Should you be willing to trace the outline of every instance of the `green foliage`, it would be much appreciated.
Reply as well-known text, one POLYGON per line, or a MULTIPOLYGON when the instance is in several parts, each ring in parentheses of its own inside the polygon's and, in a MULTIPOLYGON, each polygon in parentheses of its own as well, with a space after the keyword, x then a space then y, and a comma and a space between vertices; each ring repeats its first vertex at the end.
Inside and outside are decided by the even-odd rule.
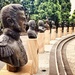
MULTIPOLYGON (((69 21, 70 14, 71 8, 71 3, 69 2, 65 2, 61 4, 61 11, 62 9, 61 13, 62 19, 64 21, 69 21)), ((68 0, 64 0, 66 1, 68 0)))
POLYGON ((38 21, 40 17, 36 14, 34 15, 32 15, 31 18, 32 19, 37 21, 37 19, 38 21))
POLYGON ((75 24, 75 11, 74 9, 72 16, 71 17, 71 22, 72 20, 75 24))
POLYGON ((20 3, 20 0, 0 0, 0 11, 2 7, 9 4, 14 3, 20 3))
MULTIPOLYGON (((45 21, 46 17, 50 17, 50 19, 54 20, 55 22, 61 22, 63 20, 63 21, 69 21, 69 17, 70 17, 70 11, 71 11, 71 3, 70 3, 70 0, 36 0, 34 1, 34 7, 35 9, 34 9, 34 14, 32 15, 31 13, 31 18, 34 19, 33 15, 38 15, 39 16, 38 19, 44 19, 45 21)), ((35 19, 37 19, 35 18, 35 19)), ((36 17, 36 16, 35 16, 36 17)))
MULTIPOLYGON (((36 20, 40 19, 44 19, 45 21, 46 17, 48 17, 53 20, 57 22, 61 22, 62 20, 65 21, 69 21, 69 18, 71 9, 71 5, 70 0, 23 0, 20 2, 20 0, 0 0, 0 9, 4 6, 10 3, 17 3, 21 3, 27 11, 27 14, 28 12, 30 14, 30 18, 36 20)), ((71 18, 74 18, 74 14, 73 17, 71 18)))
POLYGON ((61 12, 60 11, 56 11, 55 14, 56 14, 58 18, 58 22, 61 22, 62 21, 61 14, 60 16, 61 12))

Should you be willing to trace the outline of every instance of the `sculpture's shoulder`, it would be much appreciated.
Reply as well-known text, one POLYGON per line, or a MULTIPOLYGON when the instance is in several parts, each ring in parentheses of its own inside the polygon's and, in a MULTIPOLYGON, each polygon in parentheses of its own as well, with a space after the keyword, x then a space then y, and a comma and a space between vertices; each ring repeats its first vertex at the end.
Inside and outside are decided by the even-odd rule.
POLYGON ((37 38, 37 34, 36 34, 35 30, 28 30, 27 33, 29 38, 37 38))
POLYGON ((12 48, 8 45, 9 37, 3 34, 0 36, 0 57, 7 57, 12 55, 13 53, 13 52, 12 48))
POLYGON ((6 46, 9 39, 9 37, 3 34, 0 36, 0 48, 2 46, 6 46))
POLYGON ((39 26, 38 28, 39 32, 43 32, 47 29, 43 26, 39 26))
POLYGON ((48 23, 46 23, 45 26, 46 29, 48 30, 50 28, 48 23))

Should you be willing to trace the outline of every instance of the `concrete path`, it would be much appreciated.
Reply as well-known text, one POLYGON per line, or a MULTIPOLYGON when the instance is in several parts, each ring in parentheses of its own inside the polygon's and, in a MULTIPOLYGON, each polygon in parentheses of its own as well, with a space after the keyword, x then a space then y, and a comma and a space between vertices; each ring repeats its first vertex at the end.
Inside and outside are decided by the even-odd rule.
POLYGON ((68 63, 73 74, 74 75, 75 75, 75 39, 71 41, 67 46, 66 52, 66 56, 68 61, 68 63))
POLYGON ((65 36, 63 36, 60 38, 56 38, 55 40, 51 40, 49 45, 45 45, 44 47, 45 51, 44 53, 39 53, 39 69, 37 74, 33 74, 36 75, 49 75, 49 63, 50 59, 49 58, 51 49, 54 44, 59 40, 69 35, 71 34, 69 34, 65 36))
POLYGON ((50 53, 52 46, 61 38, 56 38, 55 40, 51 40, 49 45, 45 45, 44 47, 45 51, 44 53, 39 53, 39 69, 37 74, 33 74, 36 75, 49 75, 49 59, 50 53))
MULTIPOLYGON (((60 39, 62 39, 63 37, 66 37, 66 36, 63 36, 61 38, 57 38, 55 40, 51 40, 49 45, 46 45, 44 46, 45 52, 44 53, 39 53, 39 68, 37 74, 34 74, 34 75, 49 75, 49 62, 50 60, 49 60, 50 51, 51 51, 52 46, 60 39)), ((0 70, 4 66, 4 64, 6 64, 0 61, 0 70)), ((25 40, 25 41, 27 41, 25 40)), ((68 36, 68 35, 67 35, 68 36)), ((25 37, 24 37, 25 38, 25 37)), ((27 38, 27 37, 26 37, 27 38)), ((74 41, 75 42, 75 41, 74 41)))

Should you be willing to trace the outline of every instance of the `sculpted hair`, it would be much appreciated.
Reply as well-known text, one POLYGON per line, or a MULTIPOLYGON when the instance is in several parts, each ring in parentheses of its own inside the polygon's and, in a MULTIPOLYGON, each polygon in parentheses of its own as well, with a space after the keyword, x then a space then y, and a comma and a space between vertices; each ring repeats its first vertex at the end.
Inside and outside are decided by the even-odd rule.
POLYGON ((35 26, 36 25, 35 20, 30 20, 28 23, 29 26, 31 27, 33 24, 35 26))
POLYGON ((1 10, 1 18, 2 24, 4 27, 5 28, 9 27, 7 20, 7 18, 11 17, 9 18, 15 18, 16 20, 17 16, 17 13, 21 10, 25 11, 24 10, 24 9, 22 5, 18 4, 10 4, 6 6, 4 6, 1 10))
POLYGON ((43 20, 39 20, 38 23, 39 26, 44 26, 44 24, 43 20))

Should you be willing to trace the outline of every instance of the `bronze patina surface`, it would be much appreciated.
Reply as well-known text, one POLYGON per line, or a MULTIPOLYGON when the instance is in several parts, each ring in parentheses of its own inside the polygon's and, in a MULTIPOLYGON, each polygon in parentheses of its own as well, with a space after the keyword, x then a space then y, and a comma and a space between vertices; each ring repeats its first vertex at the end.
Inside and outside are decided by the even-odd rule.
POLYGON ((18 68, 25 65, 26 64, 28 60, 27 56, 26 51, 23 46, 22 43, 21 39, 20 38, 20 34, 23 30, 24 32, 24 26, 26 18, 25 15, 24 9, 22 5, 18 4, 10 4, 2 8, 1 13, 1 18, 2 24, 4 28, 3 33, 0 37, 0 60, 10 65, 11 66, 15 67, 15 68, 19 67, 18 68))
POLYGON ((36 29, 36 25, 35 20, 31 20, 28 22, 29 28, 27 32, 29 38, 37 38, 37 35, 35 29, 36 29))
POLYGON ((38 29, 40 33, 41 31, 41 33, 45 31, 46 29, 45 25, 43 21, 44 20, 39 20, 38 23, 38 29))

